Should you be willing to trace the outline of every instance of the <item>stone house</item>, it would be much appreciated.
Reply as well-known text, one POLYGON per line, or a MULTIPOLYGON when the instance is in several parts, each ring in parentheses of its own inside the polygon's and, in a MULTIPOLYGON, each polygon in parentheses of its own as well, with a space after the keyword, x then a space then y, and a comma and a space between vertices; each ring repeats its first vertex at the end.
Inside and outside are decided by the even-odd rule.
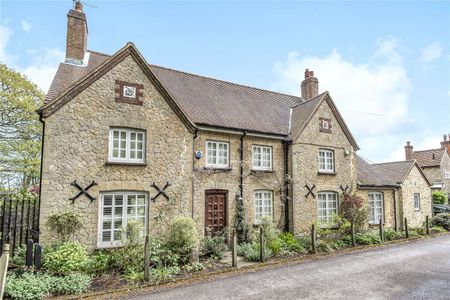
POLYGON ((409 140, 405 146, 405 160, 415 159, 418 163, 429 180, 432 184, 432 190, 441 190, 447 195, 450 200, 450 135, 443 134, 443 138, 440 148, 426 150, 414 151, 413 146, 409 140))
POLYGON ((223 81, 149 64, 131 42, 111 56, 87 50, 87 21, 80 2, 76 2, 68 17, 66 60, 59 67, 39 114, 44 125, 41 188, 41 240, 44 244, 54 238, 47 224, 48 217, 53 213, 69 209, 79 212, 84 220, 82 228, 76 233, 76 238, 91 248, 115 246, 120 243, 122 229, 130 220, 140 220, 151 233, 157 233, 167 220, 176 215, 185 215, 194 219, 202 235, 207 227, 217 231, 233 224, 236 205, 241 200, 246 209, 247 223, 257 225, 263 217, 270 217, 282 228, 297 232, 308 230, 313 221, 327 222, 338 213, 340 194, 356 190, 356 152, 358 146, 328 92, 318 93, 318 81, 313 72, 306 70, 301 87, 302 98, 223 81))
POLYGON ((412 227, 422 227, 426 219, 426 216, 432 216, 432 201, 430 183, 422 170, 416 161, 412 160, 394 162, 371 164, 359 156, 357 157, 358 181, 358 190, 357 194, 363 198, 369 206, 370 212, 369 221, 369 225, 377 225, 381 220, 385 226, 396 229, 400 229, 404 227, 404 222, 405 216, 408 220, 408 225, 412 227))

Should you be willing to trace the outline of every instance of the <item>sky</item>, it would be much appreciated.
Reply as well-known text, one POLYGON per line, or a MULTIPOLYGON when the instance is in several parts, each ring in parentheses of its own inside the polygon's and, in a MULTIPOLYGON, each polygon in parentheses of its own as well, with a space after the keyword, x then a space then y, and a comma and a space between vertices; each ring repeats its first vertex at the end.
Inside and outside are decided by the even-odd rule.
MULTIPOLYGON (((300 86, 306 68, 313 70, 319 81, 319 92, 329 91, 360 147, 359 155, 375 162, 403 160, 405 142, 409 139, 416 150, 438 148, 443 134, 450 134, 450 1, 289 1, 222 1, 102 1, 86 0, 84 7, 88 22, 88 49, 113 54, 129 41, 134 42, 149 63, 288 94, 300 95, 300 86)), ((47 91, 59 63, 64 61, 67 13, 72 6, 72 0, 48 1, 0 1, 0 61, 23 73, 43 90, 47 91)))

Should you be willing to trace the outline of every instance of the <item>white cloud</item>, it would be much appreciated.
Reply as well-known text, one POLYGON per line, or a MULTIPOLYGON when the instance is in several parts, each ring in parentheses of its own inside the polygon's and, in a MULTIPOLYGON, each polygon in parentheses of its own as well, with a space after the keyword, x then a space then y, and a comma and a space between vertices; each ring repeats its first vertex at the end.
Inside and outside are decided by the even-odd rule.
POLYGON ((443 51, 442 47, 439 42, 435 42, 422 49, 422 54, 419 60, 423 63, 429 63, 434 61, 438 59, 442 56, 443 51))
POLYGON ((35 83, 45 92, 47 92, 58 66, 64 59, 64 53, 62 50, 55 48, 33 49, 25 51, 27 56, 28 54, 30 63, 26 65, 18 65, 19 60, 17 56, 11 55, 7 52, 7 47, 14 32, 5 24, 0 24, 0 61, 12 68, 26 75, 28 79, 35 83))
POLYGON ((11 63, 16 60, 15 56, 14 56, 7 54, 6 49, 13 32, 10 28, 3 24, 0 24, 0 62, 5 63, 11 63))
POLYGON ((31 30, 32 26, 30 23, 24 20, 22 20, 21 23, 21 27, 23 31, 28 32, 31 30))
POLYGON ((47 49, 36 50, 32 52, 32 64, 28 65, 23 68, 19 68, 19 71, 25 74, 31 81, 35 83, 45 92, 47 92, 49 88, 57 69, 59 63, 63 61, 65 56, 65 53, 59 49, 55 48, 47 49))
POLYGON ((350 128, 360 141, 369 136, 392 134, 401 129, 401 125, 408 122, 408 101, 411 85, 406 70, 402 64, 402 58, 397 49, 397 41, 393 37, 378 42, 373 55, 367 59, 367 63, 355 63, 342 57, 339 51, 335 49, 325 57, 309 56, 300 57, 296 52, 290 53, 285 61, 275 64, 274 71, 277 77, 274 89, 293 94, 300 94, 300 84, 304 77, 304 70, 308 68, 314 70, 319 80, 319 87, 321 91, 328 89, 350 128))

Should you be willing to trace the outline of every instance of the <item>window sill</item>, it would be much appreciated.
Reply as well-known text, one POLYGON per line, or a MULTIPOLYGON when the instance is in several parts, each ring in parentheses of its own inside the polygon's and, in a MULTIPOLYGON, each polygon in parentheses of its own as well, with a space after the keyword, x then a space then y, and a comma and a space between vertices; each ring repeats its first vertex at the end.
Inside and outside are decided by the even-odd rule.
MULTIPOLYGON (((369 223, 369 226, 374 226, 372 227, 379 226, 379 223, 369 223)), ((385 224, 383 221, 382 225, 384 226, 385 224)))
POLYGON ((230 171, 233 169, 230 167, 204 167, 199 170, 206 170, 219 171, 223 171, 225 172, 230 171))
POLYGON ((271 169, 266 169, 268 170, 262 169, 251 169, 251 172, 254 173, 275 173, 275 171, 271 169))
POLYGON ((420 212, 422 210, 420 209, 414 209, 415 212, 420 212))
POLYGON ((144 162, 127 162, 111 161, 107 161, 106 160, 105 165, 114 165, 131 166, 147 166, 148 164, 144 162))
POLYGON ((320 171, 319 170, 318 175, 337 175, 337 173, 335 172, 328 172, 320 171))

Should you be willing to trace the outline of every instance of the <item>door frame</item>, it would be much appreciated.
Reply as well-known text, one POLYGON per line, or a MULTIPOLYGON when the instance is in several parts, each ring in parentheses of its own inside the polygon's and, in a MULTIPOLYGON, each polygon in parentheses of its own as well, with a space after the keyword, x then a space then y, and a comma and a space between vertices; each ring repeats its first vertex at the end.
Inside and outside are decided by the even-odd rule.
POLYGON ((218 189, 208 189, 210 190, 205 190, 204 207, 204 233, 206 236, 207 230, 207 198, 209 194, 223 194, 224 196, 224 203, 225 207, 224 211, 225 215, 224 222, 224 228, 228 226, 228 190, 218 189))

